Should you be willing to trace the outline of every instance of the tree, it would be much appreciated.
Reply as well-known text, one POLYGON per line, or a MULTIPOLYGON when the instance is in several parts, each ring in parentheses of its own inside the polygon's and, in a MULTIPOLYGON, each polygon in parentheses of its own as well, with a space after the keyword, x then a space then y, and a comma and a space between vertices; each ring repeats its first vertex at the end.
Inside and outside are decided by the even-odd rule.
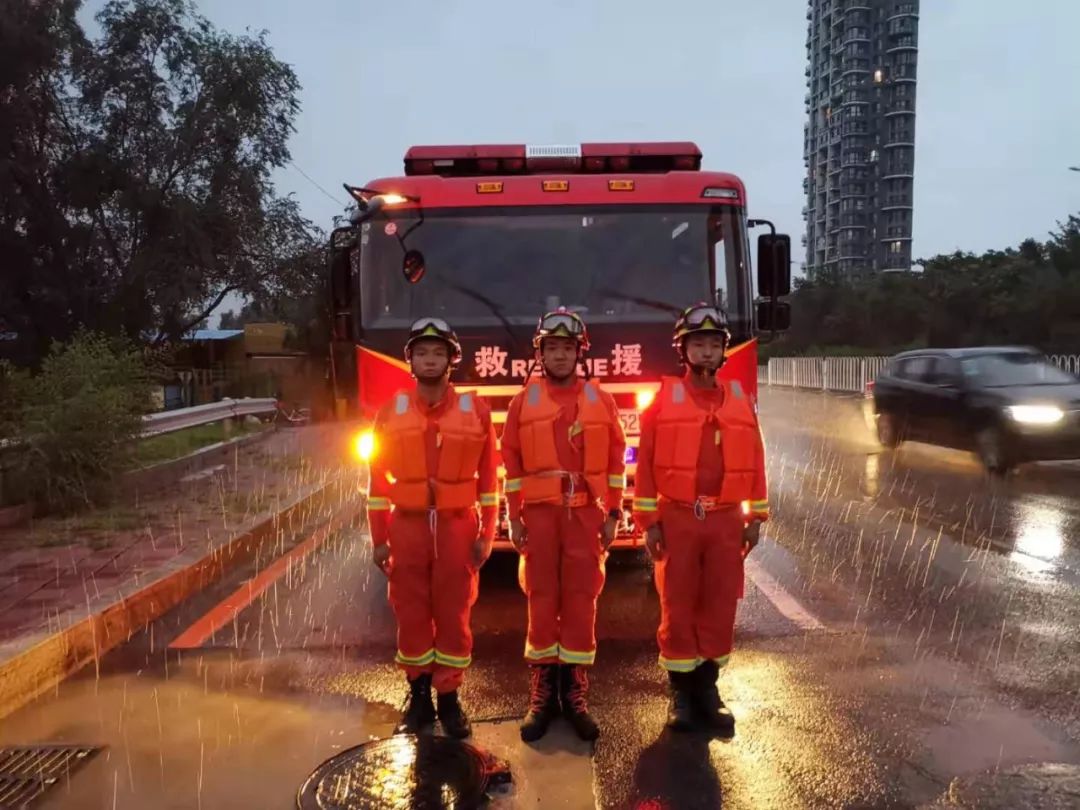
POLYGON ((848 279, 824 272, 798 282, 792 297, 793 319, 791 331, 775 345, 768 348, 768 354, 872 351, 886 355, 906 348, 929 345, 952 346, 1011 343, 1032 345, 1050 352, 1074 353, 1080 349, 1080 217, 1071 216, 1043 243, 1031 238, 1010 249, 976 254, 961 252, 925 259, 923 273, 881 273, 848 279))
POLYGON ((53 339, 64 339, 80 326, 158 344, 177 338, 208 317, 230 293, 255 296, 280 294, 280 265, 313 249, 315 235, 293 199, 276 195, 270 174, 289 160, 288 141, 298 109, 299 82, 291 68, 275 58, 263 35, 237 37, 216 30, 185 0, 112 0, 97 16, 102 35, 90 42, 74 22, 75 1, 61 3, 22 4, 49 9, 22 14, 16 38, 36 57, 27 82, 28 90, 12 99, 18 124, 9 134, 9 153, 22 163, 11 182, 12 200, 3 210, 2 243, 16 259, 0 290, 5 303, 0 318, 29 339, 38 358, 53 339))

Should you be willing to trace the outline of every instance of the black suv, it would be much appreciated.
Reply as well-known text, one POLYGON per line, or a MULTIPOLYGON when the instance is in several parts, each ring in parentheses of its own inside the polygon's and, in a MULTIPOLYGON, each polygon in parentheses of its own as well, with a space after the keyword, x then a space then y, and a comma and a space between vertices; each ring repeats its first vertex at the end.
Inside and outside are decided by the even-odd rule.
POLYGON ((1019 347, 981 347, 975 348, 910 351, 893 357, 876 379, 871 392, 879 442, 892 448, 907 439, 975 451, 989 471, 999 474, 1024 461, 1080 459, 1080 379, 1051 364, 1036 350, 1019 347))

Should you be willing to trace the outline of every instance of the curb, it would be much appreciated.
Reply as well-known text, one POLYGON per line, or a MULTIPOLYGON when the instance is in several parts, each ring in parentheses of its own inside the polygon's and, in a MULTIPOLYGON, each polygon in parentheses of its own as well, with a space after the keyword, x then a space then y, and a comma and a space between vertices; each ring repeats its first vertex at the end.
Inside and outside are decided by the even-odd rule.
POLYGON ((97 662, 106 653, 191 596, 251 559, 266 545, 276 539, 279 533, 303 526, 310 513, 331 503, 330 496, 340 493, 342 482, 334 480, 299 498, 288 506, 242 533, 233 537, 200 558, 166 574, 128 595, 118 595, 118 601, 93 609, 93 613, 59 632, 34 636, 10 657, 0 663, 0 719, 56 686, 68 677, 92 662, 97 662))
POLYGON ((124 483, 133 487, 135 492, 158 489, 175 483, 184 476, 204 469, 217 463, 228 462, 235 451, 264 440, 275 434, 278 429, 275 425, 253 434, 203 447, 185 456, 127 472, 124 476, 124 483))

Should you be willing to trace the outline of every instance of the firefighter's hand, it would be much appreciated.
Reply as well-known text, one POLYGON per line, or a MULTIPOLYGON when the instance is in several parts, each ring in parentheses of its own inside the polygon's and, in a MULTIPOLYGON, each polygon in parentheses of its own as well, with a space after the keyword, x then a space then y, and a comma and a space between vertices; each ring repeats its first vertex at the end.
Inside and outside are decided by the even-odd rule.
POLYGON ((527 530, 523 521, 519 518, 510 521, 510 540, 514 547, 519 553, 523 552, 527 544, 528 536, 527 530))
POLYGON ((375 566, 381 570, 385 575, 389 576, 390 571, 391 553, 390 546, 386 544, 373 547, 372 560, 375 566))
POLYGON ((492 542, 482 536, 478 536, 474 542, 472 551, 473 561, 476 568, 481 568, 490 556, 492 551, 492 542))
POLYGON ((607 517, 602 530, 602 537, 603 547, 606 551, 614 541, 617 535, 619 522, 617 518, 607 517))
POLYGON ((742 534, 743 552, 744 557, 748 555, 758 544, 760 540, 761 520, 752 520, 744 529, 742 534))
POLYGON ((646 546, 649 553, 654 561, 658 561, 662 559, 665 553, 665 548, 662 528, 659 524, 655 524, 648 529, 646 535, 646 546))

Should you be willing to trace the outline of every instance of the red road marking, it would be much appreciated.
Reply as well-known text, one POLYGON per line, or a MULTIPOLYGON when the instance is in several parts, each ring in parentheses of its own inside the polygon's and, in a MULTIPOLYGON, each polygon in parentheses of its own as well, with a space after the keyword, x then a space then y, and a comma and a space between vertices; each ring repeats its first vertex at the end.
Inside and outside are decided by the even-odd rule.
POLYGON ((346 515, 333 518, 318 528, 310 537, 291 549, 245 583, 214 607, 169 644, 168 649, 193 649, 201 646, 219 630, 233 620, 282 576, 287 572, 290 566, 317 550, 333 532, 351 516, 351 512, 346 515))

